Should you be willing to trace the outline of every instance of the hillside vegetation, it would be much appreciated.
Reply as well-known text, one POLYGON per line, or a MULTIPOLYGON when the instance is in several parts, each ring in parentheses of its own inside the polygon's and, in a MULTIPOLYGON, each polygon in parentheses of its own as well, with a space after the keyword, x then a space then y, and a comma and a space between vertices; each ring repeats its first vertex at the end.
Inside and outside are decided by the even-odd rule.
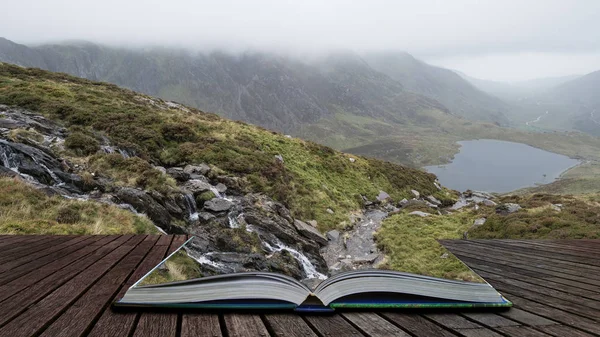
POLYGON ((159 233, 149 219, 111 205, 91 202, 66 199, 60 196, 49 196, 18 179, 12 178, 0 177, 0 234, 92 234, 159 233))
POLYGON ((147 96, 109 84, 89 81, 62 74, 4 64, 0 64, 0 104, 25 108, 64 124, 70 132, 65 144, 67 148, 61 155, 83 167, 82 176, 97 174, 108 175, 122 185, 131 185, 147 189, 168 190, 173 179, 153 168, 153 165, 173 166, 194 163, 206 163, 214 167, 215 171, 241 178, 241 183, 246 190, 265 193, 289 207, 294 217, 317 220, 321 229, 333 228, 347 217, 347 211, 362 208, 363 196, 371 200, 383 189, 396 200, 408 197, 411 189, 416 189, 426 195, 431 194, 444 201, 451 198, 447 192, 438 190, 434 185, 435 176, 416 169, 412 169, 378 160, 345 154, 311 142, 287 137, 281 134, 243 123, 223 119, 215 115, 147 96), (137 157, 126 159, 98 151, 106 139, 120 148, 135 153, 137 157))

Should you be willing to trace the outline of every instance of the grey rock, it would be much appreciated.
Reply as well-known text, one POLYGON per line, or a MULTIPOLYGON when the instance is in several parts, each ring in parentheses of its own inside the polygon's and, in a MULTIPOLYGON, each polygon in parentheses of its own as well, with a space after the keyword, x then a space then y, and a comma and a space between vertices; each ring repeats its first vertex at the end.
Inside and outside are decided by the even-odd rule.
POLYGON ((328 208, 326 209, 327 213, 332 214, 334 214, 334 211, 332 209, 328 208))
POLYGON ((398 204, 399 207, 403 207, 407 205, 410 202, 405 198, 401 200, 398 204))
POLYGON ((360 257, 356 257, 353 259, 353 263, 356 264, 371 264, 380 257, 380 254, 374 253, 364 256, 360 257))
POLYGON ((154 168, 164 174, 166 174, 167 173, 166 168, 165 168, 161 166, 155 166, 154 168))
POLYGON ((419 192, 415 190, 411 190, 411 192, 417 200, 418 199, 420 198, 420 194, 419 192))
POLYGON ((225 193, 227 190, 227 186, 221 183, 218 183, 215 187, 216 190, 220 193, 225 193))
POLYGON ((424 201, 425 205, 426 205, 431 208, 436 208, 437 210, 438 206, 438 205, 431 203, 427 201, 424 201))
POLYGON ((559 205, 558 207, 559 204, 551 204, 551 208, 555 211, 560 212, 562 211, 562 209, 559 205))
POLYGON ((338 240, 339 239, 340 233, 338 230, 332 230, 326 233, 327 240, 334 241, 334 242, 338 240))
POLYGON ((184 234, 183 230, 177 226, 171 224, 172 218, 168 211, 160 204, 149 195, 143 191, 132 188, 125 187, 117 190, 114 196, 123 203, 130 204, 138 213, 144 213, 159 227, 169 233, 184 234))
POLYGON ((281 163, 284 163, 284 159, 283 159, 282 155, 278 155, 280 154, 274 156, 276 160, 277 160, 281 163))
POLYGON ((184 182, 190 179, 190 175, 188 173, 184 172, 183 168, 177 167, 171 167, 166 170, 166 173, 172 177, 176 180, 180 182, 184 182))
POLYGON ((488 199, 484 199, 482 202, 482 204, 484 204, 486 206, 492 207, 497 206, 497 203, 493 201, 488 199))
POLYGON ((200 220, 201 220, 205 222, 211 221, 210 220, 215 218, 216 217, 212 214, 208 212, 198 212, 199 221, 200 220))
POLYGON ((449 255, 448 253, 443 253, 440 257, 440 258, 445 259, 446 259, 450 256, 449 255))
POLYGON ((440 184, 436 181, 433 183, 435 187, 439 190, 442 190, 442 188, 440 184))
POLYGON ((202 192, 210 191, 212 187, 209 183, 202 180, 197 179, 193 179, 188 181, 183 185, 183 188, 196 196, 199 194, 204 193, 202 192))
POLYGON ((479 218, 475 220, 473 226, 477 227, 485 224, 486 220, 486 218, 479 218))
POLYGON ((215 212, 221 212, 229 210, 233 205, 233 203, 224 199, 214 198, 210 200, 206 202, 205 201, 203 208, 210 211, 215 212))
POLYGON ((353 163, 357 160, 354 158, 350 157, 349 160, 352 164, 353 163))
POLYGON ((327 245, 327 238, 320 233, 316 228, 300 220, 295 219, 293 223, 296 228, 300 234, 309 239, 314 241, 321 245, 327 245))
POLYGON ((391 198, 389 194, 384 191, 380 190, 378 195, 377 198, 378 201, 383 201, 391 198))
POLYGON ((515 203, 506 203, 500 205, 496 207, 496 213, 504 215, 510 214, 514 213, 518 211, 522 208, 521 206, 515 203))
POLYGON ((318 224, 316 220, 311 220, 307 221, 308 224, 315 228, 319 227, 318 226, 318 224))
POLYGON ((211 168, 206 164, 202 163, 203 164, 195 165, 188 165, 183 168, 184 172, 189 174, 192 175, 200 175, 204 176, 210 172, 211 168))
POLYGON ((430 195, 426 197, 427 200, 432 203, 439 206, 440 205, 442 204, 438 199, 431 195, 430 195))
POLYGON ((410 212, 409 215, 414 215, 422 217, 426 217, 431 215, 432 214, 420 211, 412 211, 414 212, 410 212))

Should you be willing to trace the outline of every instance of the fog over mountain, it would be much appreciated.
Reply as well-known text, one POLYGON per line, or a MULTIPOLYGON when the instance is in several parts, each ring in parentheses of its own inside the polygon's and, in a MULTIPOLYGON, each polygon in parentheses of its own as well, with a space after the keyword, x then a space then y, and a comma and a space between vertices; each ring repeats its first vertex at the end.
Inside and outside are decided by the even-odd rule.
POLYGON ((204 50, 214 49, 276 51, 293 54, 312 55, 325 51, 348 49, 358 52, 375 51, 405 51, 432 64, 459 70, 478 78, 497 80, 523 80, 531 78, 589 73, 600 68, 600 23, 596 19, 600 9, 600 2, 589 0, 561 1, 479 1, 473 0, 441 1, 437 0, 415 1, 325 1, 309 0, 300 2, 263 0, 253 1, 203 1, 177 0, 166 3, 157 1, 123 1, 110 0, 99 2, 67 0, 51 1, 34 0, 25 2, 5 1, 0 19, 0 35, 19 43, 29 44, 74 40, 85 40, 109 45, 182 47, 204 50))

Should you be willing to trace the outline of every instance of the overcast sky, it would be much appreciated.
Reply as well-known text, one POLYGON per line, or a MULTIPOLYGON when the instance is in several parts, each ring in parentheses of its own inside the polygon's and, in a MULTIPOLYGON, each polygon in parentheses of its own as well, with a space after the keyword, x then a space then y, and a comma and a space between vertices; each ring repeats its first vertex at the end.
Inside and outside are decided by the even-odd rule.
POLYGON ((148 44, 185 47, 198 49, 227 48, 238 50, 253 48, 296 52, 317 52, 342 48, 358 51, 403 50, 434 64, 456 69, 478 78, 513 81, 533 78, 585 73, 600 69, 600 0, 499 0, 495 1, 457 0, 419 0, 411 1, 389 0, 342 1, 338 0, 216 0, 212 1, 196 0, 1 0, 0 35, 16 42, 27 44, 76 39, 113 44, 142 45, 148 44))

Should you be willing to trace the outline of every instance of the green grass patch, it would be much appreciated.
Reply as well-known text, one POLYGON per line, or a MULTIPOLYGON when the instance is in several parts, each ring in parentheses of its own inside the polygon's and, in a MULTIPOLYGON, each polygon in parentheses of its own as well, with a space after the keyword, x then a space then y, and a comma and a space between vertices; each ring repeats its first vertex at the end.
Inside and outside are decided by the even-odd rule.
POLYGON ((138 234, 151 233, 158 233, 150 220, 114 206, 90 201, 69 200, 59 196, 49 196, 19 180, 14 178, 0 178, 0 234, 121 234, 134 233, 138 234))

